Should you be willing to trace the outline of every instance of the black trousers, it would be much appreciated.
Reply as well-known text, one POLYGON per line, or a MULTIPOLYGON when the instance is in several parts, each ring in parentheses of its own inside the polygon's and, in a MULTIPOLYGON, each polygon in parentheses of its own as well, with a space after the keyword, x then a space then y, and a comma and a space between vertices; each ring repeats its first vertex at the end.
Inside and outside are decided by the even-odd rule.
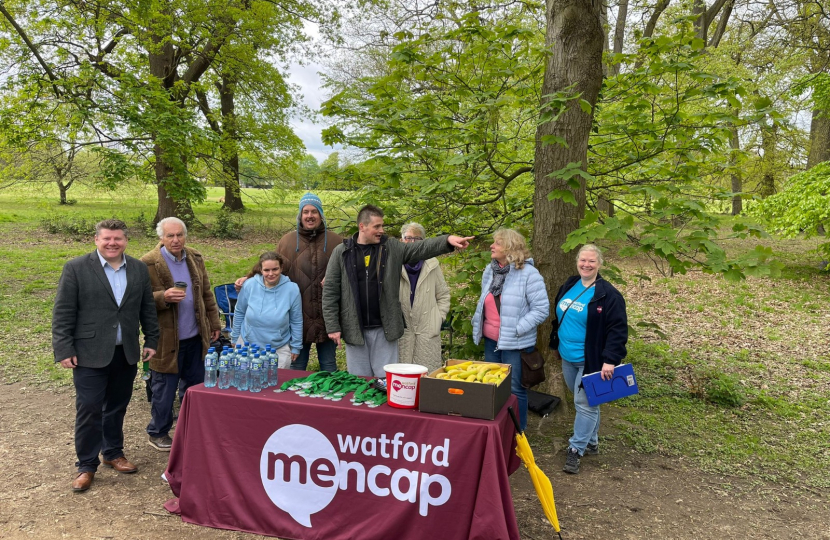
POLYGON ((78 460, 76 466, 79 472, 95 472, 100 464, 99 453, 108 461, 124 456, 123 447, 124 442, 123 421, 132 395, 133 385, 137 371, 137 365, 131 365, 127 362, 122 346, 117 346, 110 364, 102 368, 76 367, 73 371, 73 379, 76 391, 75 447, 78 460))

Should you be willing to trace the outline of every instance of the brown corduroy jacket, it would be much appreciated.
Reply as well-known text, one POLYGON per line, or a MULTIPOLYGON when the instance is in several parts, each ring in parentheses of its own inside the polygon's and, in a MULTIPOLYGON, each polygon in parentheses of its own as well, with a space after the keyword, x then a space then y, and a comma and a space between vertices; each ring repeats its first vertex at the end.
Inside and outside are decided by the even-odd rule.
MULTIPOLYGON (((160 250, 162 245, 160 242, 156 247, 140 258, 148 267, 160 330, 160 337, 156 354, 150 361, 150 369, 162 373, 177 373, 179 344, 178 331, 178 304, 166 304, 164 297, 164 291, 173 286, 173 278, 160 250)), ((211 332, 222 328, 214 295, 207 273, 202 255, 197 251, 189 247, 185 247, 185 260, 191 277, 196 319, 203 346, 203 356, 207 353, 211 332)))

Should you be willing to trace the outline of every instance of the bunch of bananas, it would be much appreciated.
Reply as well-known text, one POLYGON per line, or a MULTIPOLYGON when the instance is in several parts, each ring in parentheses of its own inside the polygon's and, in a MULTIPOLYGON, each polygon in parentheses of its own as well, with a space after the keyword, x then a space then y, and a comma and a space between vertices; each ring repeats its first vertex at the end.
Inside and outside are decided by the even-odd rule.
POLYGON ((493 363, 475 363, 471 361, 468 361, 448 366, 441 372, 435 374, 435 378, 439 379, 454 380, 491 384, 498 386, 506 377, 509 367, 493 363))

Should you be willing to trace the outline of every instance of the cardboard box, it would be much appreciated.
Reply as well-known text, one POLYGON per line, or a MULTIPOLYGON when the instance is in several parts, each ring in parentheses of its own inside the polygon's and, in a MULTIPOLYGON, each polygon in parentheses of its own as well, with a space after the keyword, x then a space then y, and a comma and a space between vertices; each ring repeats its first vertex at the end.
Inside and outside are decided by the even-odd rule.
MULTIPOLYGON (((500 412, 510 395, 512 373, 508 364, 499 364, 508 368, 507 374, 503 381, 497 386, 490 384, 477 383, 456 380, 436 379, 435 375, 444 371, 444 367, 435 371, 420 380, 419 411, 424 412, 492 420, 500 412)), ((452 365, 464 362, 464 360, 449 360, 447 364, 452 365)), ((488 362, 473 362, 473 364, 484 364, 488 362)))

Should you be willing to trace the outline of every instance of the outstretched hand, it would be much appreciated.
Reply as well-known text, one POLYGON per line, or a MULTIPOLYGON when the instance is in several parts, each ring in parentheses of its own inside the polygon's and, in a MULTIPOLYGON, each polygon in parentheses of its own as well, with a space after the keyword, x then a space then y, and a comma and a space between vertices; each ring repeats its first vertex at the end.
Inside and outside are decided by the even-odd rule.
POLYGON ((454 235, 450 235, 447 240, 449 244, 458 249, 466 249, 469 245, 469 241, 475 238, 474 236, 466 237, 462 237, 454 235))

